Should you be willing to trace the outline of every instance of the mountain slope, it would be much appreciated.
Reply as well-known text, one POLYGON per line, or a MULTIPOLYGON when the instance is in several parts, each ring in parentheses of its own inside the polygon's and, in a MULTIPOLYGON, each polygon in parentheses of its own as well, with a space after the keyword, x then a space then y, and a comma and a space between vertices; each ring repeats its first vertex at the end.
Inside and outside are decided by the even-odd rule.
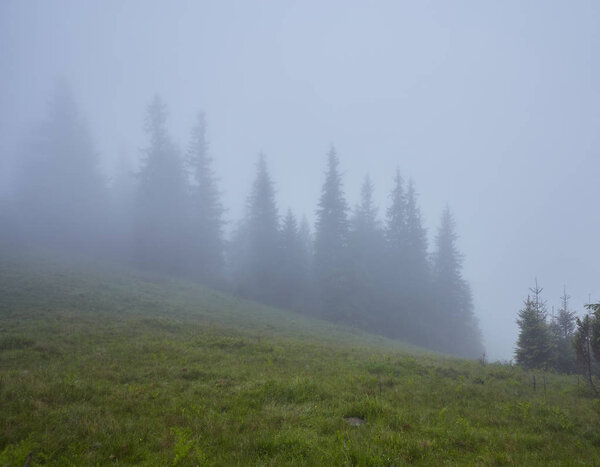
POLYGON ((508 366, 480 364, 429 354, 393 341, 239 299, 185 282, 146 277, 111 265, 47 254, 1 255, 0 264, 0 465, 23 465, 31 453, 32 464, 211 465, 396 465, 411 462, 430 466, 444 463, 542 465, 596 461, 600 452, 599 414, 596 402, 574 376, 538 375, 536 390, 532 385, 532 375, 508 366))

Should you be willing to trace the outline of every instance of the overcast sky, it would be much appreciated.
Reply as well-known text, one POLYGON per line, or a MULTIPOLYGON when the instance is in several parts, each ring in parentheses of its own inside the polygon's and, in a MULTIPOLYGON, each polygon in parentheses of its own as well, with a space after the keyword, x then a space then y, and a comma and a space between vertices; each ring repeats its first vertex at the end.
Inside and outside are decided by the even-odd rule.
POLYGON ((149 100, 158 92, 170 106, 169 127, 183 148, 198 109, 206 110, 210 145, 231 221, 239 218, 250 184, 258 151, 265 151, 277 187, 279 204, 313 220, 327 151, 332 142, 339 151, 349 203, 356 203, 361 179, 369 172, 375 184, 381 213, 385 210, 394 168, 415 180, 428 233, 433 238, 443 207, 448 203, 455 214, 467 278, 473 287, 476 308, 490 358, 511 359, 516 338, 515 316, 536 276, 550 305, 557 304, 564 284, 578 312, 589 298, 600 300, 600 2, 594 1, 310 1, 64 1, 0 0, 0 195, 10 195, 12 168, 19 143, 30 128, 43 116, 58 76, 67 78, 88 121, 105 171, 109 176, 123 150, 135 161, 145 144, 142 122, 149 100))

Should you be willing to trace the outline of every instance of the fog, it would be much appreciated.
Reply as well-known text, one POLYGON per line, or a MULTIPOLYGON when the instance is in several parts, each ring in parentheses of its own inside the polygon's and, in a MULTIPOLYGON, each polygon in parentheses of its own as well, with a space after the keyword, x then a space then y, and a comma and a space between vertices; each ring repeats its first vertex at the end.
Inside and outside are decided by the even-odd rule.
POLYGON ((7 203, 14 197, 21 155, 31 132, 45 118, 58 82, 66 80, 90 131, 103 174, 114 186, 123 156, 138 170, 148 141, 143 129, 148 107, 157 93, 168 106, 168 134, 184 153, 199 110, 206 112, 208 146, 227 222, 223 228, 232 235, 244 212, 254 179, 258 153, 264 153, 276 195, 280 217, 290 208, 313 228, 329 149, 335 144, 348 205, 359 203, 362 180, 369 173, 380 218, 384 218, 397 169, 414 182, 431 250, 443 210, 449 204, 456 221, 459 251, 464 254, 463 276, 472 286, 474 309, 491 359, 512 359, 517 332, 516 315, 536 277, 550 305, 557 304, 565 285, 573 308, 582 313, 584 303, 600 299, 600 218, 598 211, 600 168, 600 5, 594 1, 566 2, 353 2, 282 2, 27 1, 5 0, 0 3, 0 195, 7 203))

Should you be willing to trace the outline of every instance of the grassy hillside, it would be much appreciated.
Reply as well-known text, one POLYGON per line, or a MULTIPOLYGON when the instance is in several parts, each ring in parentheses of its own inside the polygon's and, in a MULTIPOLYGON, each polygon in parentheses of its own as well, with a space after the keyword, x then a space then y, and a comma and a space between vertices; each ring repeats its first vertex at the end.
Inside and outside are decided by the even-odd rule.
POLYGON ((105 264, 47 256, 0 256, 0 465, 23 466, 31 452, 31 465, 333 465, 470 464, 493 465, 598 465, 600 457, 600 404, 574 376, 545 375, 537 374, 535 392, 531 374, 509 366, 488 365, 436 356, 403 344, 238 299, 187 283, 144 277, 105 264), (354 427, 346 420, 352 416, 366 423, 354 427))

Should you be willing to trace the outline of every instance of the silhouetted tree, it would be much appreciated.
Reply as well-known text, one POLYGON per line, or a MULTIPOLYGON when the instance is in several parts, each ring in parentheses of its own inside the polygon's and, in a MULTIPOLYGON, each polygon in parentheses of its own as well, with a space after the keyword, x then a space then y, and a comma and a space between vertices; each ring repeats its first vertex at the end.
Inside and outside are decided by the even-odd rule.
POLYGON ((440 349, 458 355, 468 357, 476 357, 482 354, 483 350, 479 328, 473 312, 473 307, 470 288, 467 282, 462 278, 462 257, 456 246, 455 222, 448 207, 443 211, 441 223, 436 238, 436 248, 433 258, 434 289, 437 299, 437 323, 435 332, 439 340, 440 349))
POLYGON ((409 255, 408 251, 407 202, 403 179, 397 168, 394 178, 394 183, 390 196, 390 204, 386 212, 385 237, 385 245, 386 251, 385 260, 382 264, 386 271, 382 279, 382 284, 386 305, 386 314, 384 320, 387 332, 397 336, 406 336, 407 330, 410 326, 408 312, 408 304, 410 292, 407 282, 408 274, 408 261, 409 255))
POLYGON ((187 261, 185 249, 186 206, 186 183, 178 149, 168 135, 166 127, 167 112, 165 104, 159 96, 155 96, 148 109, 145 125, 145 129, 149 139, 149 145, 143 152, 142 166, 140 170, 136 196, 134 229, 135 255, 139 264, 161 272, 180 273, 185 271, 185 265, 187 261))
POLYGON ((385 325, 382 321, 383 307, 384 307, 381 290, 382 270, 382 264, 384 256, 384 236, 377 215, 377 209, 373 199, 374 187, 369 176, 366 176, 362 185, 360 202, 355 208, 350 222, 349 253, 351 259, 352 277, 352 285, 349 297, 352 306, 350 309, 352 322, 366 328, 379 330, 385 329, 385 325))
POLYGON ((21 161, 16 193, 16 202, 21 239, 44 243, 55 246, 87 249, 98 244, 105 232, 108 200, 105 183, 98 169, 98 159, 90 134, 73 98, 70 87, 62 80, 57 86, 50 104, 48 116, 27 142, 21 161))
POLYGON ((235 239, 237 258, 232 258, 233 262, 237 264, 235 273, 238 291, 246 296, 272 304, 278 302, 278 290, 280 278, 278 274, 280 247, 279 222, 274 187, 267 168, 265 157, 262 153, 258 159, 255 179, 247 203, 246 215, 239 228, 235 239))
POLYGON ((408 239, 407 222, 407 203, 406 194, 404 190, 404 183, 399 170, 396 170, 392 192, 390 194, 391 203, 386 212, 386 224, 385 233, 388 246, 388 253, 392 255, 394 260, 394 265, 397 269, 404 268, 407 260, 408 239))
POLYGON ((431 285, 432 281, 428 259, 428 249, 427 232, 423 225, 420 209, 417 202, 417 195, 413 181, 409 180, 406 193, 405 212, 406 225, 405 230, 406 242, 404 246, 402 257, 405 264, 400 266, 399 275, 400 282, 399 289, 402 299, 402 306, 405 317, 403 335, 415 342, 426 345, 431 345, 439 341, 433 336, 436 324, 433 320, 432 312, 434 301, 431 295, 432 289, 431 285))
POLYGON ((553 351, 551 337, 547 322, 547 311, 545 303, 541 297, 542 289, 538 286, 536 281, 535 287, 530 289, 534 297, 528 296, 524 304, 524 308, 519 311, 518 316, 517 323, 519 327, 519 334, 515 354, 516 362, 525 368, 530 369, 536 368, 541 369, 546 369, 552 367, 553 351))
POLYGON ((191 138, 187 153, 187 164, 192 179, 190 207, 189 256, 191 263, 190 267, 193 275, 202 281, 213 284, 222 279, 224 263, 223 215, 224 210, 220 200, 220 195, 217 185, 217 181, 212 169, 212 159, 208 154, 208 144, 206 138, 206 125, 204 113, 200 112, 197 117, 197 121, 192 130, 191 138))
POLYGON ((323 185, 318 205, 315 233, 315 254, 314 265, 316 286, 317 286, 323 315, 331 319, 338 320, 346 317, 349 286, 348 267, 348 220, 347 215, 348 207, 344 196, 341 175, 339 171, 339 160, 335 150, 332 146, 327 156, 327 166, 325 174, 325 181, 323 185))
MULTIPOLYGON (((279 267, 279 281, 280 285, 279 296, 279 301, 282 306, 297 310, 303 310, 309 305, 307 300, 309 275, 309 262, 307 246, 306 242, 311 240, 305 237, 310 233, 301 230, 294 215, 291 210, 288 210, 281 227, 281 255, 279 267)), ((305 223, 303 228, 306 229, 305 223)))
POLYGON ((592 312, 585 315, 582 319, 576 318, 577 328, 574 337, 574 346, 577 364, 579 370, 585 377, 596 394, 600 394, 593 378, 598 376, 600 357, 600 304, 592 304, 585 306, 592 312))
POLYGON ((426 230, 423 226, 420 210, 417 203, 417 196, 413 181, 409 180, 406 196, 406 224, 407 246, 406 250, 407 254, 407 266, 411 276, 416 283, 422 283, 427 284, 428 271, 427 252, 428 243, 426 230))
POLYGON ((562 372, 571 373, 576 370, 576 359, 573 338, 576 325, 576 313, 569 310, 569 297, 565 289, 561 298, 561 306, 557 314, 553 316, 549 327, 554 341, 553 347, 555 351, 555 355, 552 360, 555 369, 562 372))
POLYGON ((570 296, 568 296, 565 289, 561 298, 561 306, 556 317, 556 325, 559 336, 565 340, 570 338, 573 336, 576 326, 576 312, 569 310, 569 300, 570 296))

